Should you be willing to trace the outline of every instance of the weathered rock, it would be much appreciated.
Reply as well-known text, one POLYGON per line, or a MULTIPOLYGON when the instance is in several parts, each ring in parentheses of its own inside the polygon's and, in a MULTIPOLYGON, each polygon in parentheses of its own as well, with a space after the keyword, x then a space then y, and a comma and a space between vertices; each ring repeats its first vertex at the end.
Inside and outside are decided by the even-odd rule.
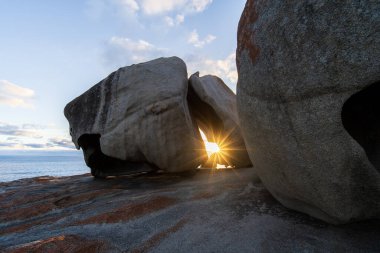
POLYGON ((112 178, 104 180, 94 180, 89 174, 62 178, 38 178, 21 180, 0 184, 0 252, 7 252, 380 252, 380 220, 374 220, 342 226, 333 226, 286 208, 279 203, 259 184, 252 184, 251 179, 253 170, 249 168, 236 170, 202 170, 191 177, 184 177, 177 174, 162 173, 134 176, 112 178))
POLYGON ((216 163, 230 165, 238 167, 250 167, 251 163, 241 133, 236 106, 236 96, 220 78, 210 75, 200 77, 198 72, 190 76, 189 85, 189 105, 193 115, 198 125, 208 138, 208 141, 217 143, 221 151, 214 155, 219 162, 216 163))
POLYGON ((340 223, 380 216, 380 122, 380 82, 380 1, 278 1, 248 0, 239 24, 237 58, 239 78, 237 92, 237 101, 242 130, 250 156, 262 181, 272 194, 285 206, 298 210, 332 223, 340 223))
POLYGON ((186 65, 182 60, 176 57, 161 58, 148 62, 121 68, 68 104, 65 108, 64 113, 70 124, 70 133, 77 148, 82 147, 87 165, 92 168, 92 174, 99 177, 142 171, 147 171, 157 168, 170 172, 184 171, 196 168, 207 155, 197 127, 193 121, 188 108, 187 95, 188 83, 186 65))
POLYGON ((251 165, 239 127, 236 106, 236 96, 218 77, 212 76, 201 77, 194 75, 187 81, 186 66, 183 61, 176 57, 162 58, 149 62, 122 68, 115 72, 67 105, 65 109, 65 115, 70 123, 70 131, 74 143, 83 150, 86 163, 91 169, 93 175, 100 177, 150 171, 160 169, 170 172, 185 171, 195 169, 201 164, 205 164, 207 160, 204 144, 200 136, 198 125, 204 130, 210 141, 218 142, 222 147, 223 151, 217 154, 218 159, 215 163, 230 165, 237 167, 247 167, 251 165))

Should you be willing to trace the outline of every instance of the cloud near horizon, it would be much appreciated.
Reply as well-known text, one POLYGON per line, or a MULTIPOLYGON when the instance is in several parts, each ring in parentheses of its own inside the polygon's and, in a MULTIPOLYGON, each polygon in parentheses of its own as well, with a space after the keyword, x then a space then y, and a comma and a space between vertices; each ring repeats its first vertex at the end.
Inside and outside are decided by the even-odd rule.
POLYGON ((54 133, 51 133, 51 127, 42 125, 30 124, 17 125, 9 124, 4 122, 0 122, 0 149, 36 149, 59 150, 74 149, 75 147, 71 140, 67 138, 58 136, 54 136, 54 133))
POLYGON ((52 147, 61 147, 71 149, 76 149, 74 144, 73 143, 70 139, 64 138, 54 137, 56 138, 50 138, 48 144, 52 145, 52 147))
POLYGON ((8 124, 3 122, 0 122, 0 135, 12 136, 17 137, 26 137, 40 139, 43 137, 40 133, 26 124, 24 126, 20 126, 8 124))
POLYGON ((24 142, 18 139, 11 141, 1 142, 0 145, 0 150, 76 150, 75 146, 71 141, 71 140, 64 138, 60 139, 56 139, 52 138, 45 142, 39 143, 24 142))
POLYGON ((34 106, 32 102, 33 99, 35 95, 35 92, 31 89, 20 86, 13 83, 7 80, 0 80, 0 104, 6 105, 12 107, 33 108, 34 106))

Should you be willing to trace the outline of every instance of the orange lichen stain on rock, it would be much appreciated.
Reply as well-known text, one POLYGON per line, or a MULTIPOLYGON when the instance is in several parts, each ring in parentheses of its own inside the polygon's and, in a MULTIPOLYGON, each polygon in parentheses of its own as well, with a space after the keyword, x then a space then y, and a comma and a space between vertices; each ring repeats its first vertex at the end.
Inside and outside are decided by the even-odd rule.
POLYGON ((188 219, 183 219, 181 220, 171 227, 165 230, 154 235, 149 239, 140 247, 132 250, 131 252, 134 253, 140 253, 149 252, 149 250, 153 248, 159 244, 162 240, 169 236, 169 235, 174 233, 181 229, 188 221, 188 219))
POLYGON ((48 182, 53 180, 56 178, 54 177, 49 177, 43 176, 41 177, 33 178, 33 181, 40 183, 48 182))
POLYGON ((26 231, 27 230, 30 228, 41 225, 50 224, 57 221, 65 216, 58 216, 60 217, 56 217, 45 219, 41 219, 36 221, 30 222, 24 222, 21 224, 16 225, 12 226, 6 227, 0 230, 0 235, 13 233, 26 231))
POLYGON ((0 206, 1 210, 5 210, 5 209, 26 204, 27 203, 31 203, 46 199, 46 198, 50 196, 52 194, 37 194, 31 195, 30 193, 24 192, 20 193, 16 191, 11 193, 4 195, 0 201, 0 206))
MULTIPOLYGON (((8 191, 6 192, 0 193, 0 202, 4 201, 3 200, 11 198, 11 196, 15 194, 17 191, 13 190, 12 191, 8 191)), ((1 184, 0 187, 1 189, 1 184)))
POLYGON ((134 204, 128 204, 118 208, 106 213, 100 214, 78 222, 73 225, 80 225, 91 224, 98 223, 96 224, 107 223, 114 223, 126 221, 160 210, 168 207, 175 204, 177 201, 177 199, 167 197, 159 196, 142 203, 134 204))
POLYGON ((61 197, 53 202, 55 206, 60 207, 58 208, 63 208, 71 206, 78 204, 95 199, 96 198, 115 192, 119 192, 119 190, 115 189, 101 189, 103 190, 91 191, 79 194, 74 194, 61 197))
MULTIPOLYGON (((5 198, 0 201, 0 210, 7 208, 12 208, 19 207, 24 205, 33 204, 40 202, 46 203, 47 202, 52 202, 56 198, 66 194, 67 196, 67 191, 59 189, 52 191, 48 187, 42 186, 31 186, 26 184, 25 186, 17 186, 18 190, 10 193, 5 198)), ((72 193, 75 194, 75 192, 72 193)))
POLYGON ((237 62, 237 66, 239 70, 240 65, 240 61, 241 55, 244 50, 248 50, 251 61, 254 63, 260 52, 259 48, 253 43, 254 32, 252 28, 254 22, 258 19, 258 15, 255 9, 254 4, 254 0, 248 0, 246 4, 239 23, 238 28, 238 39, 237 58, 236 56, 237 62))
POLYGON ((65 194, 56 194, 47 196, 43 199, 40 200, 41 196, 37 197, 31 197, 31 199, 24 199, 23 204, 19 201, 15 200, 18 204, 15 204, 10 207, 0 210, 0 219, 9 221, 16 220, 23 220, 45 214, 55 209, 61 209, 65 208, 86 202, 109 193, 117 191, 113 189, 105 189, 103 190, 93 191, 87 192, 80 194, 80 193, 69 195, 61 196, 65 194), (35 202, 36 198, 37 199, 42 202, 31 205, 27 204, 35 202))
POLYGON ((108 247, 104 241, 92 240, 88 240, 84 238, 74 235, 61 235, 42 240, 35 241, 27 244, 25 244, 7 251, 7 252, 12 253, 25 253, 42 252, 46 253, 61 252, 74 252, 78 253, 97 252, 107 252, 108 247))
POLYGON ((40 203, 42 204, 37 204, 22 208, 13 208, 0 213, 0 220, 12 221, 15 220, 23 220, 43 214, 44 214, 52 210, 57 207, 52 203, 46 203, 44 204, 40 203))

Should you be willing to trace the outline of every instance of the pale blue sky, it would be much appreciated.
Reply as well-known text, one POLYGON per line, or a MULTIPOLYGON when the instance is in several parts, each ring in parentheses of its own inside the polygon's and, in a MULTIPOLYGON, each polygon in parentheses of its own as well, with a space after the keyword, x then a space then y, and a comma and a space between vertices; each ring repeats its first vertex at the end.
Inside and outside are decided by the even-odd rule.
POLYGON ((238 22, 246 0, 75 0, 0 0, 0 132, 0 149, 59 149, 72 146, 68 132, 68 124, 63 115, 63 109, 66 104, 112 72, 120 67, 149 60, 162 56, 179 56, 187 63, 189 75, 198 70, 203 74, 217 74, 235 91, 237 78, 235 62, 236 34, 238 22))

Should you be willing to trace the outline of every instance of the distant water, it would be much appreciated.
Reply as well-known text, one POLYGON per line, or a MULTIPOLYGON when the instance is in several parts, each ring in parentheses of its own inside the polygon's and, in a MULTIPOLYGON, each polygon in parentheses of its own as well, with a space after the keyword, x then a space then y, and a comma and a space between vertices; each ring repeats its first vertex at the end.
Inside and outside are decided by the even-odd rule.
POLYGON ((9 155, 11 154, 4 155, 0 154, 0 182, 4 182, 27 178, 43 176, 68 176, 89 173, 90 169, 85 164, 81 152, 65 153, 56 153, 42 152, 38 154, 32 154, 24 153, 26 154, 9 155))

